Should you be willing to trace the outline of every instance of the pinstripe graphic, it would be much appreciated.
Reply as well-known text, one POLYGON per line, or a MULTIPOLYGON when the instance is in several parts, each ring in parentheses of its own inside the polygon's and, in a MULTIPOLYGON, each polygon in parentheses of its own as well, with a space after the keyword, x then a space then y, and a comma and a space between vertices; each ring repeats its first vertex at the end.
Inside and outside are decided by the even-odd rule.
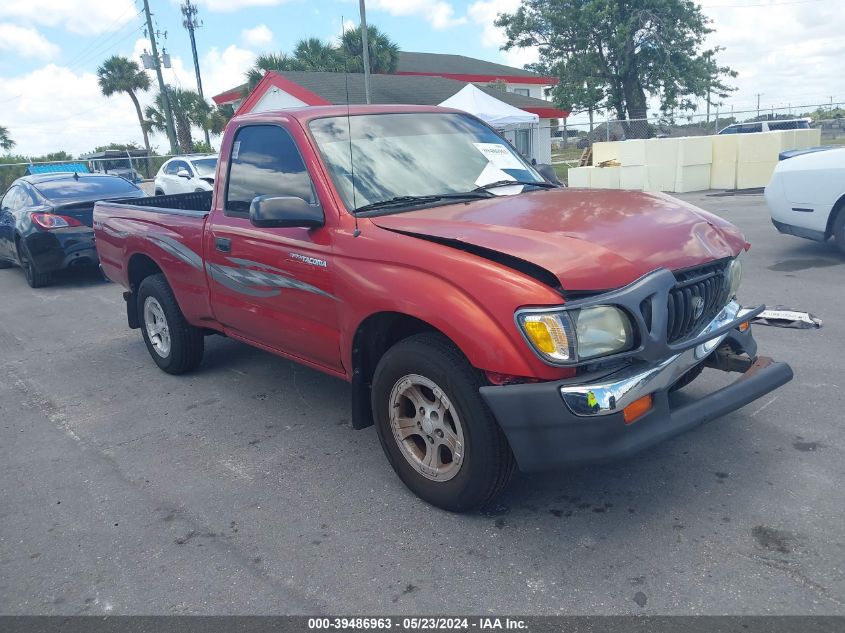
POLYGON ((281 295, 282 289, 294 289, 324 296, 336 300, 334 296, 317 287, 295 278, 288 272, 281 269, 249 260, 231 257, 227 258, 234 266, 228 266, 203 261, 199 255, 178 241, 168 236, 146 236, 149 240, 181 261, 198 270, 205 270, 213 280, 238 293, 259 297, 269 297, 281 295))

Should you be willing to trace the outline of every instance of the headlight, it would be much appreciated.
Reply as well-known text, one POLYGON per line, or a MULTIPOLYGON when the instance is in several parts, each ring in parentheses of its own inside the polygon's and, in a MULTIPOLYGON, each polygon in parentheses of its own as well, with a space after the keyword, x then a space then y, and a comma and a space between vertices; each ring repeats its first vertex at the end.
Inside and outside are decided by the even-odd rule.
POLYGON ((625 351, 631 348, 634 340, 630 320, 620 309, 610 306, 597 306, 578 310, 539 312, 526 312, 518 314, 517 320, 530 344, 541 357, 550 362, 568 364, 625 351))
POLYGON ((728 270, 729 296, 730 300, 735 297, 740 285, 742 277, 742 265, 739 255, 737 258, 733 259, 729 265, 728 270))
POLYGON ((619 309, 611 306, 598 306, 579 310, 575 319, 575 325, 577 344, 577 352, 579 360, 589 359, 625 351, 631 347, 633 343, 632 329, 630 321, 626 315, 619 309))

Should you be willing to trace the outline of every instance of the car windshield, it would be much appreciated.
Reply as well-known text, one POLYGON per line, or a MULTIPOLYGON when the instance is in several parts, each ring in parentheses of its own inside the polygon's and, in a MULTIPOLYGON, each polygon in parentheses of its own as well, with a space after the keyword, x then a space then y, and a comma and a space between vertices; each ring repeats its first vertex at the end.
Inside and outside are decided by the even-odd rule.
MULTIPOLYGON (((401 113, 345 116, 316 119, 310 122, 310 128, 330 175, 346 206, 350 211, 393 200, 411 203, 417 198, 445 196, 470 192, 483 186, 510 180, 545 185, 544 181, 505 139, 472 117, 460 113, 401 113)), ((501 187, 490 188, 494 194, 514 194, 523 190, 523 186, 501 187)))
POLYGON ((104 175, 102 176, 82 176, 77 179, 72 177, 49 180, 39 182, 34 185, 45 198, 57 201, 79 199, 92 199, 98 197, 116 197, 135 194, 139 191, 139 188, 122 177, 104 175))
POLYGON ((199 178, 214 178, 217 164, 217 157, 213 158, 209 158, 194 160, 193 159, 192 164, 199 178))

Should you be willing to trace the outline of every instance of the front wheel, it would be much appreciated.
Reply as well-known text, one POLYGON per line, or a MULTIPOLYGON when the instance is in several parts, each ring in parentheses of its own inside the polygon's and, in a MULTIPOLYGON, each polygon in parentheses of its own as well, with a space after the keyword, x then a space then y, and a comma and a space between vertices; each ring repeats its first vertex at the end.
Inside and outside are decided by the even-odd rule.
POLYGON ((389 462, 403 482, 420 498, 440 508, 457 512, 477 509, 491 501, 507 483, 514 469, 514 460, 506 439, 478 391, 483 384, 480 374, 446 338, 433 334, 420 334, 401 341, 387 351, 378 364, 373 380, 372 403, 378 436, 389 462))
POLYGON ((188 372, 196 368, 202 360, 204 351, 204 336, 202 330, 187 323, 164 275, 159 274, 146 277, 139 287, 137 300, 142 324, 142 334, 149 353, 158 366, 164 371, 171 374, 180 374, 188 372))
POLYGON ((839 209, 833 227, 833 236, 835 244, 844 255, 845 253, 845 205, 841 205, 839 209))

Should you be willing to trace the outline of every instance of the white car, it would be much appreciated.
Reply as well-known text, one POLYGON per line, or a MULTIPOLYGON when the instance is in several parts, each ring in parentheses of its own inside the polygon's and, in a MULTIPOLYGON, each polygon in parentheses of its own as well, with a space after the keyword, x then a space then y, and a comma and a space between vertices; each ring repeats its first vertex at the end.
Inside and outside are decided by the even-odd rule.
POLYGON ((217 163, 217 156, 212 154, 173 157, 162 165, 155 177, 155 195, 175 194, 202 191, 212 191, 217 163))
POLYGON ((810 129, 810 119, 777 119, 769 121, 762 121, 732 124, 724 128, 718 132, 719 135, 730 134, 740 134, 801 129, 810 129))
POLYGON ((840 249, 845 253, 845 148, 803 154, 779 162, 765 191, 765 198, 771 214, 773 223, 779 232, 822 242, 833 238, 840 249))

